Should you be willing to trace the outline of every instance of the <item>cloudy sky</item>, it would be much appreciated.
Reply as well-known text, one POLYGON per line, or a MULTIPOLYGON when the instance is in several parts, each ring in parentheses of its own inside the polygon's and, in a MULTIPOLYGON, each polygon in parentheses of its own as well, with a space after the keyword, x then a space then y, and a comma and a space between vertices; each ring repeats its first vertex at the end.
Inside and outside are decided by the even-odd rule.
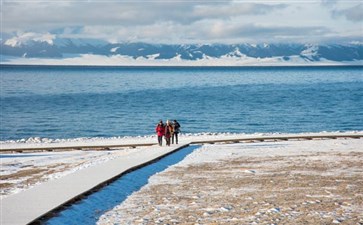
POLYGON ((1 0, 1 34, 32 35, 36 38, 59 37, 82 38, 95 38, 113 42, 122 42, 126 41, 139 42, 179 44, 184 43, 258 43, 262 42, 275 43, 297 42, 302 43, 322 43, 326 42, 341 43, 363 40, 363 0, 315 0, 255 1, 241 0, 237 1, 219 0, 208 1, 154 0, 66 0, 51 0, 46 1, 38 0, 1 0))

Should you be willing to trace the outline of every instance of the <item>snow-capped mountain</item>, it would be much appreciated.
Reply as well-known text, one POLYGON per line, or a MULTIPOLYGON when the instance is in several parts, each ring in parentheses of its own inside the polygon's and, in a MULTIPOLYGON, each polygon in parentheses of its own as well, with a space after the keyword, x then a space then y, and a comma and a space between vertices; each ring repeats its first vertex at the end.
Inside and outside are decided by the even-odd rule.
POLYGON ((49 34, 40 36, 32 33, 23 35, 11 37, 4 34, 1 43, 2 64, 24 64, 37 62, 48 64, 58 64, 62 61, 72 64, 83 64, 81 59, 97 59, 101 65, 104 58, 104 64, 108 65, 110 60, 115 65, 121 64, 126 65, 129 63, 137 65, 153 65, 153 62, 167 64, 167 62, 183 62, 186 66, 187 64, 196 65, 238 65, 267 63, 278 64, 317 64, 327 62, 330 64, 346 64, 363 65, 363 44, 359 43, 355 43, 342 45, 333 44, 329 45, 295 44, 269 44, 265 43, 257 44, 162 44, 136 43, 109 43, 105 41, 94 39, 79 39, 59 38, 49 34), (78 61, 72 63, 72 59, 78 58, 78 61), (46 59, 52 60, 47 63, 46 59))

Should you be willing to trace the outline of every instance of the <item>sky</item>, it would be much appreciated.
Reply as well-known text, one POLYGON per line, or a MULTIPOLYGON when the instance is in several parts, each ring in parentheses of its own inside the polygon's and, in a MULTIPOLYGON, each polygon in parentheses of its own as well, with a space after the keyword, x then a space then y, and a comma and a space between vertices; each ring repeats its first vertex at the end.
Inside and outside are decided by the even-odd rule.
POLYGON ((1 0, 1 32, 3 36, 14 35, 20 37, 47 40, 57 37, 64 38, 87 38, 104 40, 112 43, 121 42, 138 42, 175 44, 218 43, 228 44, 235 43, 337 43, 363 42, 363 0, 315 0, 255 1, 241 0, 237 1, 221 0, 208 1, 154 0, 69 0, 65 1, 57 0, 1 0))

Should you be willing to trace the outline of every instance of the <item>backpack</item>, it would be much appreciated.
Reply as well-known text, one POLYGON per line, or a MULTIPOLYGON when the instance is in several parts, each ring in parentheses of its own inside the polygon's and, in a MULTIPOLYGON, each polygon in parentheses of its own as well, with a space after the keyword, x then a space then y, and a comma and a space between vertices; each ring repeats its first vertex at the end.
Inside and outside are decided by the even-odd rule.
POLYGON ((177 122, 173 124, 174 132, 176 133, 180 132, 180 124, 177 122))

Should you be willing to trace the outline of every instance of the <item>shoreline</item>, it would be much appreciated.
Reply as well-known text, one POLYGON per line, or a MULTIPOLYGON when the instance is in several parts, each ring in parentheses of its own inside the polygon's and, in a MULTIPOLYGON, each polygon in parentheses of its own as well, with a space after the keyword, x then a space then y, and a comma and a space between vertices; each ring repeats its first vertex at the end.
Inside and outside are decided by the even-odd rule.
MULTIPOLYGON (((111 144, 115 143, 119 143, 121 144, 129 142, 132 144, 142 144, 151 141, 157 140, 156 133, 151 135, 137 136, 126 136, 104 137, 88 137, 66 138, 52 138, 32 137, 13 140, 4 140, 0 141, 1 148, 22 147, 41 147, 48 144, 57 147, 69 146, 70 144, 79 143, 91 143, 89 144, 106 143, 111 144)), ((242 133, 220 132, 211 132, 189 133, 179 133, 180 138, 190 142, 195 141, 195 139, 199 139, 232 138, 249 138, 271 136, 293 136, 324 135, 363 135, 363 130, 354 130, 350 131, 327 131, 313 132, 283 133, 279 132, 267 133, 242 133)))
MULTIPOLYGON (((156 142, 156 135, 150 135, 148 136, 122 136, 105 138, 105 137, 97 138, 91 138, 85 137, 65 139, 56 139, 33 137, 27 139, 0 141, 1 146, 0 150, 5 149, 7 150, 12 149, 16 150, 36 148, 75 148, 84 146, 89 147, 108 146, 112 147, 112 145, 123 147, 129 147, 126 145, 134 145, 135 148, 138 145, 144 145, 146 146, 156 142)), ((339 131, 333 132, 322 131, 322 132, 291 133, 255 133, 251 134, 243 133, 214 133, 210 132, 200 133, 180 133, 180 139, 184 142, 203 142, 211 140, 225 139, 227 140, 255 138, 272 137, 276 137, 307 136, 324 136, 328 135, 337 136, 363 135, 363 131, 351 131, 343 132, 339 131)))

